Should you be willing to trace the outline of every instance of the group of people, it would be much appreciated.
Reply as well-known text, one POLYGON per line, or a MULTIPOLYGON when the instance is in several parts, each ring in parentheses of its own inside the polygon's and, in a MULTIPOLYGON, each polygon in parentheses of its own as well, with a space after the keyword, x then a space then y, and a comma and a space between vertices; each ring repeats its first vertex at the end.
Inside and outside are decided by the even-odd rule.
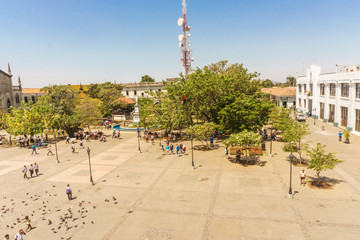
POLYGON ((275 129, 269 133, 268 132, 265 128, 264 130, 264 126, 259 132, 259 135, 261 135, 264 141, 271 140, 272 140, 276 141, 277 137, 276 136, 276 132, 277 130, 275 129))
POLYGON ((29 179, 28 175, 27 173, 29 172, 31 179, 33 176, 35 172, 36 176, 40 175, 39 174, 39 167, 37 163, 33 163, 35 164, 30 164, 29 168, 28 169, 26 165, 25 164, 22 171, 24 175, 23 176, 24 178, 29 179))
POLYGON ((113 131, 112 138, 116 138, 120 139, 120 131, 116 131, 114 128, 113 131))
POLYGON ((186 150, 187 150, 185 145, 183 144, 177 144, 174 148, 174 145, 172 144, 167 144, 165 148, 164 145, 161 145, 161 140, 160 143, 162 154, 167 154, 171 155, 175 152, 173 151, 176 150, 176 153, 179 158, 183 153, 185 156, 186 150))

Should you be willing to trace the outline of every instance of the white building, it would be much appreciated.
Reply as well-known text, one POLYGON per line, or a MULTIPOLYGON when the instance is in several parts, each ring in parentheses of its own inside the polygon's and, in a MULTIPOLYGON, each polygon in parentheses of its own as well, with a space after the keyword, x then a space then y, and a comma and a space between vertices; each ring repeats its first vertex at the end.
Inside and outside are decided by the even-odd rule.
POLYGON ((350 131, 357 135, 360 135, 360 66, 346 66, 339 70, 337 66, 334 73, 321 73, 321 67, 312 64, 307 71, 306 76, 297 77, 296 104, 298 111, 312 113, 313 118, 320 119, 324 122, 332 123, 334 126, 338 126, 342 128, 346 128, 350 131))
POLYGON ((127 83, 123 84, 123 88, 122 93, 126 98, 133 99, 144 97, 152 97, 149 93, 150 91, 154 92, 158 91, 159 92, 166 91, 163 89, 166 85, 162 82, 151 82, 147 83, 127 83))

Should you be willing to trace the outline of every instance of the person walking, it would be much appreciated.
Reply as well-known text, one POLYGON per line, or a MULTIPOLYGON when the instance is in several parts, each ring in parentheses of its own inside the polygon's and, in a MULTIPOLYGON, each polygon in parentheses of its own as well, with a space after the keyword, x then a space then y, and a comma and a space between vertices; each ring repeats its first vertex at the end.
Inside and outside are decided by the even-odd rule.
POLYGON ((73 142, 71 148, 72 149, 72 153, 75 153, 75 144, 73 142))
POLYGON ((27 168, 25 164, 24 167, 22 171, 24 175, 23 179, 24 178, 29 179, 27 175, 27 168))
POLYGON ((186 151, 186 147, 184 143, 183 148, 183 152, 185 156, 186 151))
POLYGON ((54 155, 52 152, 52 150, 51 145, 49 145, 47 153, 47 157, 50 153, 52 155, 50 156, 54 155))
POLYGON ((176 145, 176 151, 179 158, 180 156, 180 146, 178 145, 176 145))
POLYGON ((300 173, 300 184, 304 186, 305 186, 305 182, 306 174, 304 170, 303 169, 300 173))
POLYGON ((154 135, 151 135, 151 141, 153 145, 154 143, 154 135))
POLYGON ((170 148, 168 144, 166 147, 166 153, 170 155, 170 148))
POLYGON ((229 148, 225 147, 225 156, 227 160, 228 158, 228 149, 229 148))
POLYGON ((66 144, 70 143, 69 140, 70 142, 70 138, 68 134, 66 137, 66 144))
POLYGON ((173 154, 174 148, 173 144, 171 144, 170 147, 171 154, 173 154))
POLYGON ((80 148, 84 148, 82 140, 81 139, 79 143, 80 147, 80 148))
POLYGON ((33 177, 34 169, 33 164, 31 164, 29 168, 30 174, 31 179, 33 177))
POLYGON ((72 200, 72 191, 69 185, 70 184, 67 184, 66 193, 68 197, 68 200, 72 200))
POLYGON ((35 154, 37 154, 36 149, 36 145, 34 143, 32 146, 32 156, 35 151, 35 154))
POLYGON ((31 221, 28 216, 25 216, 24 221, 25 224, 26 222, 27 228, 25 231, 27 232, 31 230, 32 230, 31 221))
POLYGON ((339 138, 340 143, 342 140, 342 132, 340 130, 338 134, 339 138))
POLYGON ((23 235, 27 235, 26 234, 23 229, 20 229, 18 233, 15 234, 14 239, 17 240, 23 240, 23 235))
POLYGON ((4 239, 7 240, 11 239, 9 238, 9 234, 6 234, 4 239))
POLYGON ((37 163, 34 163, 34 167, 36 176, 38 176, 39 168, 37 163))

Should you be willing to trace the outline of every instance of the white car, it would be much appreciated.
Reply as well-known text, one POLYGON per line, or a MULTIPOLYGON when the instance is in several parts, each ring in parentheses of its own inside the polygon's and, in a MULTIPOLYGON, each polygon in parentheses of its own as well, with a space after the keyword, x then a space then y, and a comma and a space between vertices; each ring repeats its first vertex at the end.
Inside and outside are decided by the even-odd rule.
POLYGON ((296 120, 299 121, 306 121, 306 118, 304 114, 297 114, 296 116, 296 120))

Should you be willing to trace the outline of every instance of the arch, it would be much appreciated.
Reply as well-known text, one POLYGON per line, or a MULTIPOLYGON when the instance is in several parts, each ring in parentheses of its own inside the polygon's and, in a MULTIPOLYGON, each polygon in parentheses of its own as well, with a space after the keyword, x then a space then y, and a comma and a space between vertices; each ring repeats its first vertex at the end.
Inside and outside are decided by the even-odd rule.
POLYGON ((28 97, 24 97, 24 100, 27 104, 28 102, 28 97))
POLYGON ((11 102, 9 98, 7 100, 7 108, 10 108, 11 106, 11 102))
POLYGON ((36 100, 35 97, 35 96, 31 96, 31 99, 34 104, 36 100))

